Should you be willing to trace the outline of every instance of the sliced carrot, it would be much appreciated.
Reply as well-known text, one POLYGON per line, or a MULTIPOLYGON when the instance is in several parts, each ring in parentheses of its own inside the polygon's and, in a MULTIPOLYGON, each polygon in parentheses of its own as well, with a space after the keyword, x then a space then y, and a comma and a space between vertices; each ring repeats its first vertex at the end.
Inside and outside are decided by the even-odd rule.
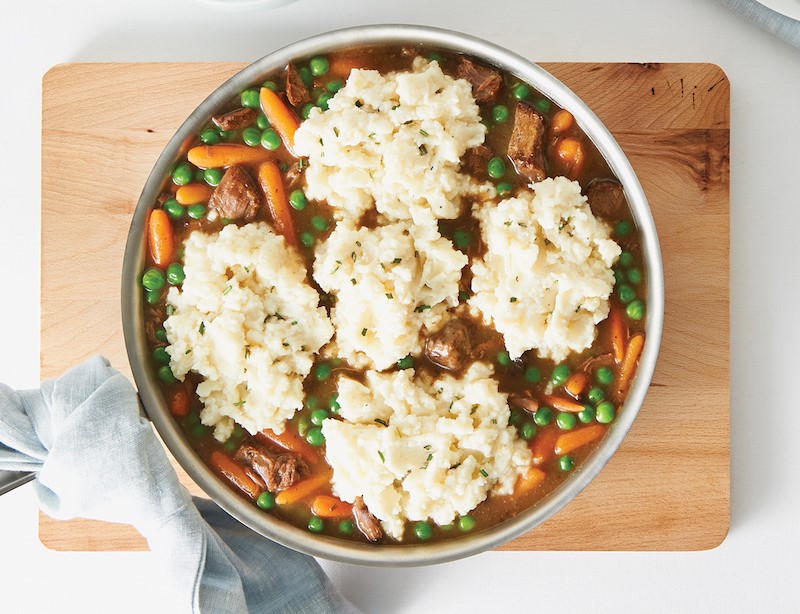
POLYGON ((620 365, 625 355, 625 345, 628 335, 627 328, 623 319, 621 309, 616 307, 612 307, 609 313, 610 339, 612 345, 615 362, 620 365))
POLYGON ((584 407, 582 404, 572 399, 556 395, 543 395, 542 400, 543 404, 552 407, 561 411, 576 413, 583 411, 584 407))
POLYGON ((524 494, 531 491, 545 480, 546 474, 544 471, 536 467, 530 467, 527 472, 519 477, 515 486, 514 495, 524 494))
POLYGON ((167 266, 173 260, 174 241, 172 225, 166 212, 160 209, 155 209, 151 211, 148 223, 148 242, 150 255, 155 265, 161 267, 167 266))
POLYGON ((175 197, 178 203, 186 206, 201 203, 207 202, 213 191, 208 185, 200 183, 193 183, 178 187, 175 197))
POLYGON ((581 371, 579 371, 572 374, 568 379, 565 385, 565 390, 571 395, 576 398, 578 398, 588 384, 588 378, 587 374, 581 371))
POLYGON ((352 515, 352 505, 337 498, 330 495, 317 495, 312 502, 311 510, 316 515, 325 518, 340 518, 352 515))
POLYGON ((221 168, 239 164, 259 164, 272 158, 273 154, 262 147, 252 147, 241 144, 228 143, 215 145, 200 145, 189 150, 187 157, 189 162, 201 168, 221 168))
POLYGON ((278 133, 281 137, 285 146, 291 154, 296 156, 294 149, 294 136, 299 124, 298 120, 289 108, 276 93, 267 88, 261 88, 260 95, 260 101, 262 110, 272 126, 278 133))
POLYGON ((605 426, 598 424, 562 433, 556 441, 554 450, 555 454, 560 455, 569 453, 602 437, 605 432, 605 426))
POLYGON ((172 414, 178 417, 183 417, 187 415, 189 411, 189 396, 184 384, 178 382, 168 396, 168 405, 172 414))
POLYGON ((552 458, 554 454, 555 443, 559 435, 559 431, 553 427, 539 432, 533 440, 530 446, 533 457, 533 465, 540 466, 552 458))
POLYGON ((644 338, 644 334, 637 334, 632 336, 628 343, 623 360, 620 365, 619 374, 617 382, 616 397, 620 402, 627 391, 628 387, 637 367, 639 357, 643 348, 644 338))
POLYGON ((556 153, 567 173, 571 177, 577 175, 582 168, 585 160, 585 152, 581 141, 574 137, 566 137, 558 140, 556 144, 556 153))
POLYGON ((291 245, 298 246, 290 205, 288 200, 282 175, 278 166, 274 161, 267 161, 260 166, 258 172, 258 181, 266 197, 275 228, 285 239, 291 245))
POLYGON ((574 117, 568 110, 559 110, 554 116, 551 123, 553 134, 558 135, 564 133, 572 127, 574 122, 574 117))
POLYGON ((244 468, 220 451, 216 450, 211 453, 209 458, 209 462, 214 469, 223 477, 251 498, 255 499, 260 495, 262 491, 259 487, 247 474, 244 468))
POLYGON ((295 503, 317 492, 328 485, 331 475, 331 471, 324 471, 295 484, 277 494, 275 500, 278 505, 285 505, 295 503))
POLYGON ((279 434, 270 429, 264 429, 257 434, 257 437, 262 440, 277 445, 286 450, 300 454, 307 461, 313 463, 319 459, 319 455, 316 448, 312 448, 303 438, 287 429, 283 433, 279 434))
POLYGON ((348 77, 353 69, 363 69, 368 68, 368 62, 363 58, 352 56, 338 56, 331 59, 329 65, 329 73, 336 76, 346 78, 348 77))

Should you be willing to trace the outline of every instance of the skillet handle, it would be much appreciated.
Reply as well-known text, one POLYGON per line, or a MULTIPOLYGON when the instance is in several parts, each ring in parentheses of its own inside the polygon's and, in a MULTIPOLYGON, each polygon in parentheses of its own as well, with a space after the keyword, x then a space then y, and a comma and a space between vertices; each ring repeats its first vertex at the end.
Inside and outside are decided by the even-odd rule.
POLYGON ((0 496, 30 481, 36 477, 36 474, 32 472, 16 472, 0 470, 0 496))

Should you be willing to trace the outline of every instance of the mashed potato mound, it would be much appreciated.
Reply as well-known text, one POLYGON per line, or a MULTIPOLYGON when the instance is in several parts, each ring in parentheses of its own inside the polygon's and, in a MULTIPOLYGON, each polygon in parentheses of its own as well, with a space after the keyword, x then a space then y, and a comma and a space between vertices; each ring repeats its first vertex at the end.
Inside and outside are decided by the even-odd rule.
POLYGON ((306 282, 306 270, 298 254, 287 247, 283 237, 274 233, 265 223, 241 226, 229 225, 216 234, 191 233, 185 243, 184 269, 186 276, 181 288, 170 288, 166 301, 175 310, 164 323, 169 343, 170 367, 180 381, 191 370, 203 375, 204 381, 197 386, 197 393, 204 405, 201 415, 202 424, 215 427, 214 436, 221 441, 228 439, 236 421, 252 434, 267 427, 282 433, 285 423, 303 405, 303 379, 310 373, 314 355, 333 335, 333 329, 324 308, 318 306, 320 295, 306 282))
POLYGON ((323 422, 327 458, 333 469, 332 490, 339 497, 352 503, 358 495, 392 537, 402 540, 405 520, 418 521, 430 519, 440 525, 450 524, 459 515, 467 514, 491 493, 500 495, 512 493, 517 479, 531 464, 531 452, 508 423, 510 413, 506 394, 499 392, 491 365, 475 362, 460 379, 445 374, 432 382, 414 381, 412 369, 388 373, 367 372, 365 385, 345 377, 340 378, 338 385, 341 420, 328 419, 323 422))
POLYGON ((491 184, 479 183, 466 174, 459 173, 460 159, 467 149, 482 144, 487 129, 480 121, 479 110, 467 81, 454 79, 444 74, 438 64, 417 57, 411 71, 382 75, 376 70, 353 70, 346 83, 329 102, 327 112, 315 108, 295 133, 295 149, 299 155, 308 157, 309 165, 305 173, 308 197, 319 200, 326 199, 339 219, 357 220, 375 204, 377 211, 390 220, 412 219, 416 224, 431 223, 436 219, 452 219, 460 214, 463 195, 472 194, 494 197, 495 191, 491 184))
POLYGON ((482 239, 487 247, 486 255, 472 265, 474 295, 468 302, 482 312, 484 321, 504 335, 506 347, 512 360, 535 348, 541 357, 562 361, 567 355, 590 347, 595 337, 596 325, 608 316, 608 300, 614 285, 613 265, 621 252, 620 248, 610 237, 609 227, 594 217, 578 183, 562 177, 531 184, 533 190, 502 201, 496 207, 476 207, 473 214, 480 222, 482 239))
POLYGON ((317 248, 314 266, 314 278, 323 290, 336 295, 336 302, 331 314, 340 356, 355 366, 385 369, 410 353, 421 351, 419 333, 422 328, 434 328, 440 323, 448 307, 458 305, 458 286, 462 268, 469 262, 464 254, 454 248, 450 241, 440 236, 435 227, 417 226, 407 222, 400 222, 371 229, 364 227, 357 230, 351 222, 340 222, 328 239, 317 248))

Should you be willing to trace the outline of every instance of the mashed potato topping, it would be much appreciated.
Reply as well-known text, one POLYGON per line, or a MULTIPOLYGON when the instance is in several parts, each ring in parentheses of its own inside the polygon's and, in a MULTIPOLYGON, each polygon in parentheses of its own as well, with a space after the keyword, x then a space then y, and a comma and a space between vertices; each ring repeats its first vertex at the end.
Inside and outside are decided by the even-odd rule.
POLYGON ((531 465, 531 453, 524 441, 518 439, 514 426, 508 426, 509 412, 506 394, 499 391, 491 365, 479 362, 473 364, 460 379, 445 374, 433 381, 414 380, 412 369, 384 374, 369 370, 365 385, 343 376, 339 381, 340 414, 345 421, 328 419, 323 422, 327 458, 333 469, 332 485, 336 495, 350 503, 359 495, 391 536, 402 540, 405 520, 431 520, 440 525, 450 524, 459 515, 465 515, 490 494, 511 494, 518 477, 531 465))
POLYGON ((506 347, 513 360, 529 349, 536 349, 541 357, 562 361, 569 353, 589 348, 595 337, 595 325, 608 316, 608 299, 614 285, 613 265, 621 252, 620 248, 610 237, 609 227, 594 217, 578 183, 561 176, 531 185, 533 192, 524 192, 493 207, 475 207, 474 216, 480 221, 482 238, 487 247, 486 255, 472 264, 474 296, 468 302, 482 312, 485 323, 493 326, 504 335, 506 347))
POLYGON ((310 198, 328 201, 334 208, 337 218, 357 221, 373 205, 389 220, 413 220, 416 224, 431 223, 436 219, 451 219, 460 215, 463 195, 474 192, 493 198, 495 192, 491 184, 481 184, 459 170, 460 159, 468 148, 482 144, 487 128, 480 122, 479 109, 472 95, 470 83, 445 75, 437 63, 416 58, 412 71, 383 75, 373 70, 353 70, 344 86, 329 102, 327 112, 316 108, 295 133, 295 148, 299 155, 308 157, 309 165, 306 172, 307 194, 310 198))
POLYGON ((421 329, 435 327, 445 316, 447 308, 458 304, 458 283, 461 277, 461 270, 467 263, 466 255, 455 249, 450 241, 440 236, 435 227, 416 226, 407 222, 399 222, 371 229, 364 227, 357 230, 351 222, 340 222, 328 239, 317 248, 313 277, 324 290, 337 296, 331 313, 340 357, 348 359, 354 366, 368 366, 380 370, 385 369, 410 353, 421 351, 419 334, 421 329))
POLYGON ((200 416, 203 424, 215 427, 214 437, 223 442, 230 436, 235 421, 252 433, 268 427, 282 433, 285 423, 303 404, 303 379, 310 373, 314 355, 333 335, 333 329, 324 308, 318 306, 320 296, 306 283, 306 270, 298 254, 287 248, 283 237, 275 234, 266 224, 228 225, 217 234, 191 233, 185 242, 184 268, 186 277, 180 289, 172 287, 166 301, 174 310, 164 323, 169 342, 170 366, 175 376, 181 381, 190 370, 204 376, 196 391, 204 406, 200 416))

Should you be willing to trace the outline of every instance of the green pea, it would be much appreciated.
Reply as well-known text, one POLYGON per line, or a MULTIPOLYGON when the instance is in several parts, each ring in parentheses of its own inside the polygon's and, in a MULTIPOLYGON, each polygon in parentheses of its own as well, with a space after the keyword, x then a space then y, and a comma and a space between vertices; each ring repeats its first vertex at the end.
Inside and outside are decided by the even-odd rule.
POLYGON ((487 165, 487 171, 490 177, 497 179, 503 177, 506 171, 506 167, 505 163, 501 158, 497 157, 492 157, 489 161, 487 165))
POLYGON ((259 108, 260 104, 260 94, 259 90, 255 89, 250 89, 243 91, 240 97, 240 102, 242 107, 249 108, 259 108))
POLYGON ((256 121, 256 125, 260 130, 264 130, 270 127, 270 123, 267 117, 261 112, 257 117, 256 121))
POLYGON ((548 113, 551 109, 551 103, 549 99, 545 98, 538 98, 534 103, 534 107, 539 111, 543 113, 548 113))
POLYGON ((318 98, 316 103, 318 107, 324 111, 329 109, 328 104, 330 100, 334 95, 328 92, 323 92, 325 93, 320 94, 318 98))
POLYGON ((305 66, 298 69, 298 71, 301 80, 307 87, 311 85, 313 81, 313 77, 311 72, 309 68, 305 66))
POLYGON ((161 297, 161 291, 155 290, 145 290, 145 300, 148 304, 153 305, 157 304, 161 297))
POLYGON ((324 520, 317 516, 312 516, 309 520, 307 526, 308 530, 314 533, 321 533, 324 529, 324 520))
POLYGON ((463 249, 468 248, 471 243, 472 237, 471 233, 469 231, 461 230, 456 230, 453 235, 453 241, 456 247, 463 249))
POLYGON ((597 387, 592 387, 587 393, 587 398, 591 403, 596 404, 603 400, 605 396, 604 392, 601 388, 597 387))
POLYGON ((323 421, 329 417, 328 411, 324 409, 317 409, 312 412, 311 417, 311 422, 317 426, 321 426, 323 421))
POLYGON ((311 428, 306 434, 305 438, 308 443, 314 446, 318 447, 323 445, 325 441, 325 438, 322 432, 321 428, 311 428))
POLYGON ((595 374, 597 382, 602 385, 606 386, 610 385, 613 381, 614 375, 611 369, 607 367, 601 367, 597 369, 595 374))
POLYGON ((309 248, 313 246, 315 242, 314 234, 308 232, 301 233, 299 238, 301 244, 305 247, 309 248))
POLYGON ((313 216, 311 219, 311 224, 314 229, 319 232, 322 232, 328 229, 329 225, 328 220, 321 216, 313 216))
POLYGON ((316 409, 319 405, 319 398, 313 395, 311 395, 306 398, 305 403, 306 408, 311 409, 316 409))
POLYGON ((460 517, 458 521, 458 525, 460 530, 466 532, 470 531, 475 528, 476 522, 473 516, 469 515, 465 515, 460 517))
POLYGON ((316 77, 323 76, 329 71, 329 62, 325 57, 321 56, 313 57, 309 62, 309 68, 312 75, 316 77))
POLYGON ((642 275, 641 271, 637 268, 632 268, 628 270, 627 275, 629 281, 634 284, 639 284, 642 280, 642 275))
POLYGON ((630 234, 632 229, 631 224, 626 219, 617 223, 614 229, 614 234, 619 237, 624 237, 630 234))
POLYGON ((185 279, 185 273, 182 265, 178 262, 169 264, 166 270, 166 278, 169 283, 173 285, 178 285, 182 283, 185 279))
POLYGON ((230 454, 232 454, 236 451, 238 447, 238 442, 233 438, 228 439, 223 445, 223 449, 230 454))
POLYGON ((310 417, 305 415, 299 419, 297 424, 298 434, 302 437, 306 436, 311 426, 310 417))
POLYGON ((154 332, 154 337, 159 341, 166 342, 167 340, 167 335, 165 329, 163 327, 156 329, 154 332))
POLYGON ((509 422, 508 420, 509 425, 521 425, 523 421, 523 413, 517 409, 512 409, 509 416, 509 422))
POLYGON ((262 85, 262 87, 270 90, 276 92, 280 89, 276 82, 270 80, 266 80, 262 85))
POLYGON ((532 422, 525 422, 520 429, 520 433, 521 437, 525 440, 531 440, 535 436, 536 432, 536 425, 532 422))
POLYGON ((436 61, 437 63, 441 63, 443 59, 441 55, 437 53, 430 53, 427 59, 431 62, 436 61))
POLYGON ((262 509, 267 510, 272 509, 276 504, 274 495, 267 491, 261 493, 258 497, 256 501, 257 506, 262 509))
POLYGON ((464 302, 468 301, 470 297, 469 293, 467 291, 461 290, 458 295, 459 299, 459 301, 464 302))
POLYGON ((234 427, 232 436, 238 439, 240 439, 244 437, 245 436, 245 432, 243 428, 238 424, 234 424, 234 427))
POLYGON ((242 134, 242 138, 246 145, 253 146, 253 147, 259 145, 261 142, 262 136, 262 132, 258 128, 254 127, 248 127, 243 130, 242 134))
POLYGON ((495 105, 492 109, 492 118, 496 124, 502 124, 507 122, 509 118, 509 111, 507 106, 503 105, 495 105))
POLYGON ((624 251, 619 255, 618 263, 623 267, 630 267, 633 263, 633 256, 629 251, 624 251))
POLYGON ((200 417, 198 411, 192 411, 185 417, 185 425, 190 427, 196 425, 200 423, 200 417))
POLYGON ((530 87, 524 83, 516 83, 512 88, 512 96, 518 100, 525 100, 530 95, 531 91, 530 87))
POLYGON ((644 305, 642 301, 637 299, 628 304, 626 308, 626 313, 629 318, 636 321, 641 320, 644 314, 644 305))
POLYGON ((501 182, 496 185, 496 188, 498 195, 503 196, 507 195, 512 192, 513 188, 512 184, 508 182, 501 182))
POLYGON ((303 210, 307 205, 307 198, 302 190, 296 189, 291 192, 289 196, 289 202, 292 208, 296 210, 303 210))
POLYGON ((534 367, 529 367, 525 370, 524 377, 528 383, 535 384, 539 382, 541 378, 541 372, 538 368, 534 367))
POLYGON ((622 284, 617 288, 617 292, 620 299, 623 303, 629 303, 636 298, 636 294, 634 289, 630 286, 626 284, 622 284))
POLYGON ((170 356, 165 347, 159 346, 154 349, 152 353, 153 358, 157 363, 162 364, 168 364, 170 361, 170 356))
POLYGON ((545 426, 551 423, 553 416, 553 410, 548 407, 540 407, 534 415, 534 422, 539 426, 545 426))
POLYGON ((337 93, 344 85, 344 81, 337 79, 336 80, 332 80, 327 83, 326 86, 327 91, 333 94, 337 93))
POLYGON ((188 184, 192 182, 194 174, 194 169, 189 163, 180 163, 174 170, 172 174, 172 179, 173 183, 180 186, 188 184))
POLYGON ((560 386, 566 382, 570 375, 570 370, 568 366, 564 364, 558 364, 553 370, 551 374, 550 381, 553 385, 560 386))
POLYGON ((303 119, 308 119, 312 111, 315 107, 314 103, 308 102, 301 109, 300 114, 303 119))
POLYGON ((348 535, 352 534, 354 530, 354 525, 352 521, 348 520, 341 520, 338 525, 338 529, 340 533, 348 535))
POLYGON ((206 183, 211 186, 215 186, 219 185, 223 175, 223 170, 216 168, 207 168, 203 173, 203 178, 206 183))
POLYGON ((322 381, 326 380, 330 377, 332 372, 331 368, 328 364, 322 363, 317 366, 316 371, 316 378, 318 381, 322 381))
POLYGON ((220 141, 220 135, 216 130, 212 129, 207 129, 201 133, 200 138, 201 142, 207 145, 217 145, 220 141))
POLYGON ((412 356, 409 355, 397 361, 397 367, 402 370, 408 369, 410 368, 414 368, 415 364, 412 356))
POLYGON ((142 276, 141 282, 145 289, 150 290, 159 290, 164 286, 165 280, 164 275, 160 269, 153 267, 145 271, 142 276))
POLYGON ((281 145, 281 141, 280 137, 276 131, 270 128, 264 130, 260 137, 260 142, 262 146, 266 149, 271 150, 277 150, 281 145))
POLYGON ((562 471, 566 472, 571 471, 574 465, 574 462, 570 456, 564 455, 559 458, 559 466, 562 471))
POLYGON ((177 381, 169 366, 166 365, 159 367, 157 374, 160 380, 164 383, 168 384, 172 384, 177 381))
POLYGON ((623 283, 626 281, 626 277, 624 273, 620 270, 614 270, 615 285, 618 285, 623 283))
POLYGON ((206 435, 207 431, 207 427, 202 424, 197 424, 191 428, 191 435, 197 438, 200 438, 206 435))
POLYGON ((431 538, 433 532, 431 526, 426 522, 417 522, 414 526, 414 530, 415 534, 419 540, 427 540, 431 538))
POLYGON ((206 207, 202 204, 196 204, 188 207, 187 212, 188 216, 192 219, 198 220, 204 218, 206 214, 206 207))
POLYGON ((199 168, 195 170, 194 175, 194 182, 202 182, 204 179, 204 170, 199 168))
POLYGON ((573 429, 576 425, 577 421, 575 415, 571 413, 565 412, 560 412, 556 417, 556 423, 558 427, 562 430, 569 430, 573 429))
POLYGON ((501 366, 507 366, 511 364, 511 360, 508 352, 504 350, 497 353, 496 359, 501 366))
POLYGON ((584 409, 577 414, 578 418, 582 423, 587 424, 593 421, 595 417, 595 409, 590 405, 584 405, 584 409))
POLYGON ((596 414, 596 421, 602 424, 607 424, 612 422, 615 417, 615 410, 614 405, 607 401, 603 401, 597 405, 596 414))
POLYGON ((338 393, 334 393, 331 397, 328 404, 330 409, 333 414, 338 414, 341 408, 341 406, 338 401, 338 393))
POLYGON ((219 133, 221 139, 225 141, 231 141, 236 139, 238 133, 234 130, 223 130, 219 133))

